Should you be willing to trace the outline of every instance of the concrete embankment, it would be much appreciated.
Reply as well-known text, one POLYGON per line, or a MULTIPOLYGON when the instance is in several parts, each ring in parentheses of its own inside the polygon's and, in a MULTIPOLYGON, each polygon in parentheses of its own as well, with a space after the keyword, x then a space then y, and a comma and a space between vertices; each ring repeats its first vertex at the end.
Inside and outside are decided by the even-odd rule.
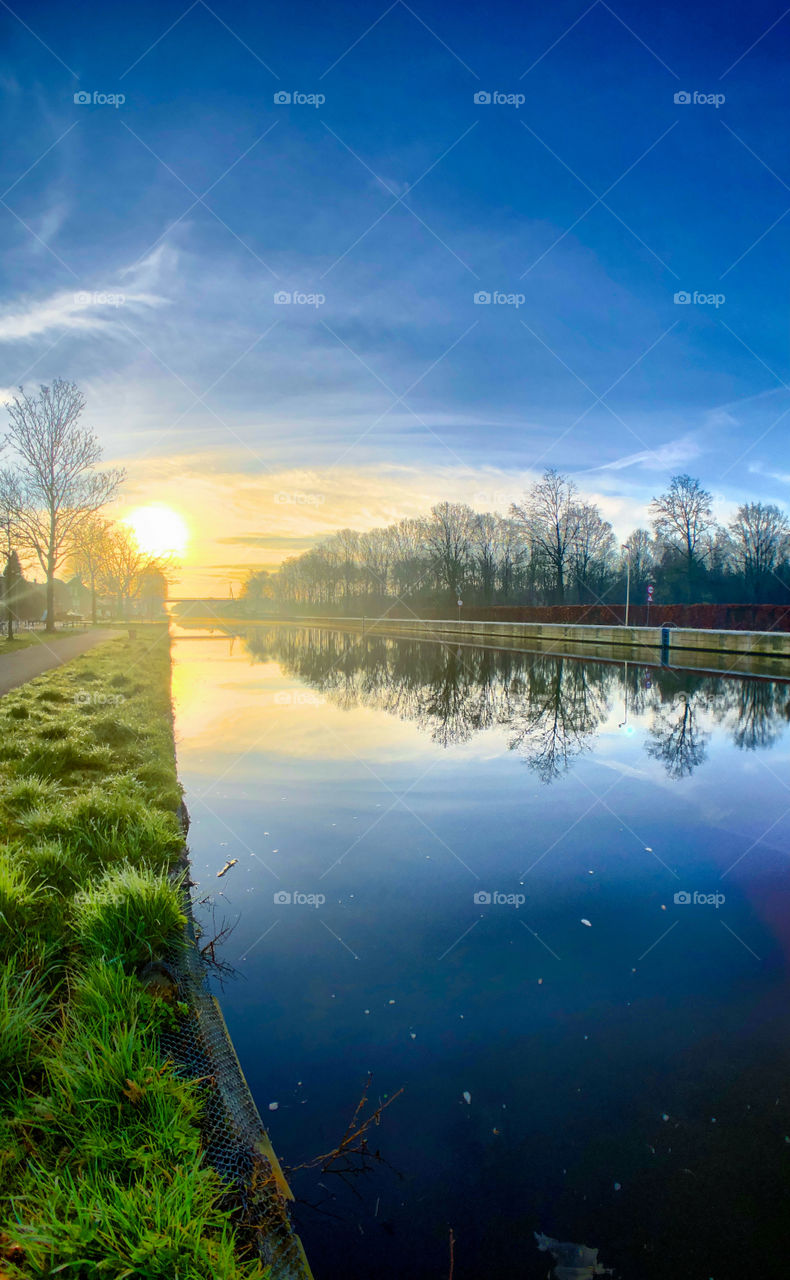
POLYGON ((790 659, 790 632, 718 631, 686 628, 638 627, 534 623, 483 622, 450 620, 396 619, 369 619, 345 617, 305 617, 273 620, 308 626, 320 625, 374 634, 403 635, 415 638, 469 639, 485 644, 504 639, 541 642, 658 650, 756 655, 790 659))
POLYGON ((687 628, 636 627, 563 624, 409 619, 334 617, 312 617, 271 619, 297 626, 317 626, 369 635, 379 635, 503 648, 538 649, 559 655, 607 657, 682 667, 748 674, 765 674, 787 679, 790 674, 790 632, 719 631, 687 628))

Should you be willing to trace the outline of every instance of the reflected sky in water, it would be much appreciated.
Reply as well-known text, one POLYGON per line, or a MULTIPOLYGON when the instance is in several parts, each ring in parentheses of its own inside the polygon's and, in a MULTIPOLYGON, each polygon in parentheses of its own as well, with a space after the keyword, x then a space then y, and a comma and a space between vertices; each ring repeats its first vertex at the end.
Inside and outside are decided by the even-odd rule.
POLYGON ((303 1170, 292 1179, 299 1198, 298 1221, 318 1280, 446 1276, 448 1228, 457 1236, 455 1280, 489 1275, 545 1277, 547 1262, 534 1246, 533 1230, 599 1247, 601 1260, 636 1280, 667 1276, 768 1275, 790 1243, 780 1207, 790 1142, 787 853, 790 830, 790 686, 779 681, 734 679, 635 665, 456 647, 287 627, 257 628, 237 638, 174 636, 174 688, 179 767, 192 819, 190 846, 204 920, 236 924, 222 954, 240 975, 224 987, 222 1005, 251 1086, 283 1161, 296 1167, 338 1142, 371 1070, 375 1100, 405 1088, 371 1139, 392 1166, 351 1181, 303 1170), (231 857, 239 862, 220 880, 215 875, 231 857))

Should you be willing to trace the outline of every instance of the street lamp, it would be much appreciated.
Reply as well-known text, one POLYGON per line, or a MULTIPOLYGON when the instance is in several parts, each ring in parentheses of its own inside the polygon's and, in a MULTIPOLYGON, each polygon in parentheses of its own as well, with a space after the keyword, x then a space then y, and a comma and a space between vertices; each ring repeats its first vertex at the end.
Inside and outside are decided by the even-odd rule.
POLYGON ((627 552, 626 567, 626 591, 625 614, 624 624, 627 628, 629 621, 630 591, 631 555, 631 549, 630 544, 622 544, 622 549, 627 552))

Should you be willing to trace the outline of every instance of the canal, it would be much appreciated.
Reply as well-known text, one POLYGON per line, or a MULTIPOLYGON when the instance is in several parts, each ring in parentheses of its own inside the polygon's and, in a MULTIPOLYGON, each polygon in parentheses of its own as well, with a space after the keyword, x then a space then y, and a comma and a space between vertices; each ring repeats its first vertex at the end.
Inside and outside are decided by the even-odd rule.
POLYGON ((174 630, 174 692, 179 770, 192 820, 190 844, 198 912, 208 936, 230 927, 216 954, 229 971, 216 989, 251 1089, 298 1198, 295 1220, 318 1280, 446 1280, 453 1250, 453 1280, 545 1278, 552 1259, 536 1247, 534 1232, 599 1248, 599 1261, 625 1280, 721 1280, 782 1274, 790 1251, 787 1166, 790 1159, 790 891, 790 683, 623 664, 272 626, 234 637, 174 630), (364 1117, 383 1107, 350 1152, 331 1160, 364 1093, 364 1117))

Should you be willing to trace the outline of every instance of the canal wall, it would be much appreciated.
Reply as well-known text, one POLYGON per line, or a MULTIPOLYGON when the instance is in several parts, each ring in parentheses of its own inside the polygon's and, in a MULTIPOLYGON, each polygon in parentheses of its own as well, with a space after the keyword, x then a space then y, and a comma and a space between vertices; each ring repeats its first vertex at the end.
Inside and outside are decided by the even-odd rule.
POLYGON ((370 634, 463 641, 490 645, 505 641, 536 642, 554 647, 570 644, 595 648, 601 647, 648 651, 661 655, 663 660, 693 652, 790 659, 790 632, 713 630, 673 627, 651 627, 612 625, 585 625, 527 622, 495 622, 448 619, 444 620, 334 617, 322 616, 274 619, 302 626, 319 626, 370 634))

